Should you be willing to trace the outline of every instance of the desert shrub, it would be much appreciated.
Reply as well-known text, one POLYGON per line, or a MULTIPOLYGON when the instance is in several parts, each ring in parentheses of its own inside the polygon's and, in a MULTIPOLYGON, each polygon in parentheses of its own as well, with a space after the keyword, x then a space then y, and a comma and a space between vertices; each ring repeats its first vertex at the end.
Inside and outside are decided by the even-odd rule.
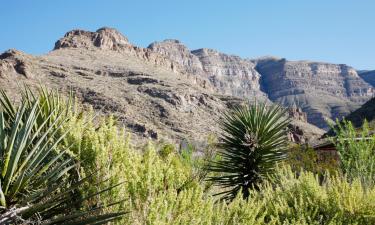
POLYGON ((295 172, 299 173, 301 170, 308 171, 318 174, 322 176, 327 173, 334 174, 339 172, 339 162, 334 156, 330 154, 324 155, 320 155, 312 148, 308 145, 303 145, 291 143, 288 148, 287 157, 285 163, 291 166, 291 169, 295 172))
MULTIPOLYGON (((199 155, 194 148, 178 149, 167 143, 160 145, 149 143, 143 148, 134 147, 131 143, 129 135, 121 128, 112 117, 102 118, 98 124, 91 122, 92 112, 74 115, 66 129, 73 127, 67 135, 66 144, 72 147, 72 151, 80 160, 82 175, 94 172, 97 185, 89 185, 86 191, 91 193, 101 189, 100 180, 106 180, 113 184, 124 181, 124 186, 120 189, 112 190, 98 197, 95 201, 100 201, 105 203, 127 199, 116 206, 129 212, 117 224, 249 224, 373 224, 375 216, 375 188, 369 185, 365 186, 357 179, 347 180, 344 176, 334 175, 328 175, 322 181, 315 172, 300 170, 298 175, 288 166, 276 167, 272 176, 267 175, 267 179, 255 189, 248 192, 250 198, 244 199, 241 191, 230 201, 221 201, 205 188, 208 182, 198 176, 203 171, 205 160, 201 161, 194 155, 199 155)), ((200 153, 203 158, 210 158, 216 145, 214 143, 206 153, 200 153)))
POLYGON ((362 186, 360 181, 356 179, 351 182, 347 181, 344 177, 338 176, 326 177, 322 185, 318 175, 308 172, 301 171, 298 176, 288 167, 284 167, 279 169, 271 181, 265 184, 260 192, 255 192, 253 197, 259 197, 268 202, 266 206, 267 213, 266 220, 273 221, 278 221, 277 224, 283 223, 292 224, 303 222, 305 224, 373 224, 375 220, 374 200, 375 196, 375 187, 367 188, 362 186))
POLYGON ((340 123, 339 122, 335 132, 338 136, 330 139, 336 144, 336 148, 338 152, 341 164, 341 167, 343 171, 349 179, 360 179, 364 184, 373 185, 375 182, 375 137, 370 130, 366 121, 365 120, 362 127, 358 132, 354 127, 350 121, 344 121, 340 123))

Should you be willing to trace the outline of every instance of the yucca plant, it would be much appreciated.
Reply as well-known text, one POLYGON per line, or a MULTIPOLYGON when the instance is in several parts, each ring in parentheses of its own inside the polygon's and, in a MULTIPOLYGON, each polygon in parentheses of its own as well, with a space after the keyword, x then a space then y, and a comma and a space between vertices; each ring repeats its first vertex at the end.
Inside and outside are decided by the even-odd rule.
POLYGON ((215 174, 207 179, 225 190, 217 194, 223 195, 223 199, 232 200, 242 189, 242 194, 244 198, 248 198, 250 193, 249 189, 256 188, 259 183, 266 177, 268 173, 272 173, 277 162, 284 159, 286 155, 287 141, 286 133, 289 120, 286 116, 284 109, 277 105, 269 106, 259 103, 255 103, 254 105, 241 107, 236 108, 224 114, 223 119, 219 122, 222 131, 221 136, 221 140, 218 146, 218 152, 219 160, 211 162, 207 169, 215 174))
POLYGON ((83 210, 82 203, 115 187, 111 186, 89 196, 81 196, 80 188, 89 181, 90 177, 79 179, 71 175, 76 167, 77 161, 66 153, 69 148, 61 149, 61 143, 69 131, 62 132, 62 127, 68 118, 65 110, 59 110, 51 105, 49 110, 44 107, 46 102, 36 98, 24 101, 17 108, 10 100, 3 91, 3 99, 8 101, 7 105, 13 108, 4 108, 4 101, 1 101, 3 106, 0 110, 0 224, 15 224, 19 223, 26 224, 32 223, 47 224, 100 224, 118 218, 124 212, 102 214, 103 206, 98 205, 83 210), (42 114, 48 111, 47 115, 42 114))
MULTIPOLYGON (((38 107, 39 113, 37 116, 36 122, 33 129, 37 129, 42 123, 46 123, 47 127, 52 124, 55 120, 64 119, 69 119, 70 113, 75 110, 76 105, 74 103, 74 99, 72 93, 70 93, 69 97, 65 98, 59 94, 57 90, 49 90, 44 87, 40 87, 36 90, 36 94, 26 85, 22 91, 21 89, 21 97, 19 105, 23 105, 26 111, 30 111, 35 102, 39 103, 37 107, 38 107)), ((4 114, 5 122, 12 123, 15 119, 17 111, 17 105, 8 96, 4 90, 0 90, 0 106, 4 114)), ((28 115, 26 113, 24 117, 28 115)))

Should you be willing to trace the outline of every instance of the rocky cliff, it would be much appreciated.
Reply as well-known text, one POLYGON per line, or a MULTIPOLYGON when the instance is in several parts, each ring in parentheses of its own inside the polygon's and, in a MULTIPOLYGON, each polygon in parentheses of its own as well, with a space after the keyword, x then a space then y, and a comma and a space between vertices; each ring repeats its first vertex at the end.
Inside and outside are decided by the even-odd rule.
POLYGON ((364 81, 352 67, 342 64, 334 64, 304 61, 288 61, 284 59, 269 57, 251 60, 243 59, 237 56, 229 55, 210 49, 200 49, 191 51, 179 41, 173 40, 152 43, 148 48, 166 57, 180 65, 188 72, 208 79, 212 85, 221 93, 251 100, 257 99, 263 101, 273 100, 289 108, 295 104, 302 108, 307 114, 307 121, 322 128, 328 129, 327 121, 331 122, 348 114, 365 102, 374 94, 373 87, 364 81))
POLYGON ((364 81, 353 68, 343 64, 334 64, 303 61, 288 61, 284 59, 272 58, 264 58, 252 61, 256 64, 256 69, 262 75, 261 84, 261 88, 269 97, 271 101, 278 102, 285 106, 289 106, 295 104, 302 108, 303 111, 307 112, 307 116, 308 122, 312 123, 322 128, 328 128, 326 120, 331 121, 344 116, 353 111, 369 99, 374 93, 373 87, 364 81))
POLYGON ((213 86, 221 93, 251 100, 257 99, 262 101, 266 101, 268 100, 265 94, 260 89, 260 74, 255 69, 255 64, 249 60, 245 60, 237 56, 224 54, 212 49, 201 49, 190 51, 187 47, 177 40, 164 40, 166 41, 152 43, 148 48, 155 52, 165 56, 182 66, 186 72, 200 76, 208 79, 213 86))

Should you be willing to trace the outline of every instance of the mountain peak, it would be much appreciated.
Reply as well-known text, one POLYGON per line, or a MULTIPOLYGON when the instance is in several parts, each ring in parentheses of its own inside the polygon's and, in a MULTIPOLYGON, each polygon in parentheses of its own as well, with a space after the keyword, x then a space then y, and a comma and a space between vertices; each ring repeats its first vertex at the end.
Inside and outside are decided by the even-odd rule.
POLYGON ((105 50, 113 50, 117 51, 128 48, 129 46, 133 46, 129 43, 128 39, 117 30, 113 28, 103 27, 94 32, 78 29, 73 30, 66 33, 63 38, 59 39, 55 44, 54 50, 65 48, 76 48, 93 49, 97 48, 105 50))

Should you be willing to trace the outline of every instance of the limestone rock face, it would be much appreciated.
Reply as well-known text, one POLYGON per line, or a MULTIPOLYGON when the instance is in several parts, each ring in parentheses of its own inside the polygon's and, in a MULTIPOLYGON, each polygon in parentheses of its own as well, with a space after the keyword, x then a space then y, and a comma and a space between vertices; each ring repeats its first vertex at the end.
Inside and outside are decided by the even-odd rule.
POLYGON ((202 63, 200 62, 199 58, 192 54, 188 48, 180 42, 181 41, 170 39, 168 39, 162 42, 155 42, 149 45, 148 48, 152 50, 154 52, 156 52, 162 55, 166 56, 173 61, 176 62, 182 66, 188 73, 197 74, 201 74, 203 71, 202 63))
POLYGON ((307 113, 309 122, 323 128, 327 128, 326 120, 332 120, 343 117, 358 107, 369 99, 374 93, 374 89, 360 78, 354 69, 344 64, 335 64, 301 61, 288 61, 284 59, 266 58, 265 59, 255 60, 257 71, 262 75, 261 88, 269 97, 272 101, 281 103, 283 105, 289 106, 295 104, 302 108, 307 113))
POLYGON ((186 72, 207 78, 216 89, 222 93, 252 100, 257 99, 264 101, 268 100, 265 94, 260 91, 260 84, 259 86, 260 74, 255 70, 255 66, 251 61, 242 59, 240 57, 221 53, 211 49, 200 49, 191 51, 179 41, 175 40, 164 40, 166 41, 152 43, 148 48, 155 52, 165 56, 182 66, 186 72))
POLYGON ((128 39, 116 30, 112 28, 108 28, 104 27, 99 29, 95 32, 86 31, 82 30, 73 30, 66 33, 64 37, 57 41, 55 44, 54 50, 62 48, 70 48, 68 47, 77 48, 83 48, 87 49, 94 48, 98 48, 106 50, 113 50, 118 51, 128 49, 132 46, 129 42, 128 39))
POLYGON ((198 49, 191 52, 201 61, 204 72, 215 86, 224 93, 253 100, 254 99, 266 100, 266 96, 260 90, 260 85, 259 81, 261 76, 255 69, 255 65, 251 61, 243 59, 237 56, 224 54, 212 49, 198 49))

